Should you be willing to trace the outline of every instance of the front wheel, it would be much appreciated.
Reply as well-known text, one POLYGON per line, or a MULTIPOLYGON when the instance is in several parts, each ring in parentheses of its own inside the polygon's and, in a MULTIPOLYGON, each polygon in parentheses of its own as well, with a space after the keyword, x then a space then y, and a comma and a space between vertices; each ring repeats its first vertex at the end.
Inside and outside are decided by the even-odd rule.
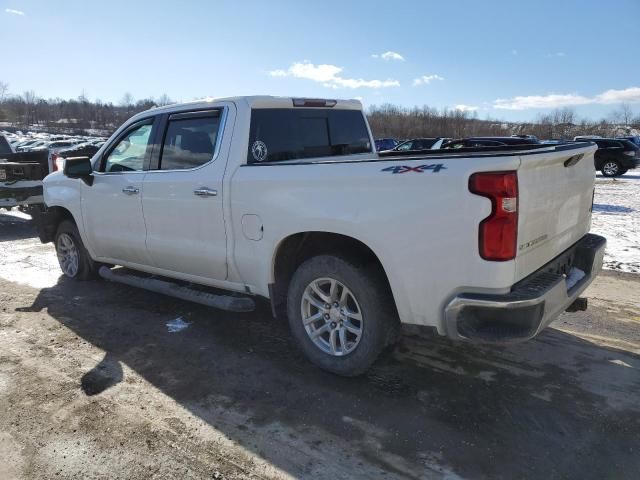
POLYGON ((94 277, 97 270, 97 264, 92 260, 83 244, 76 226, 73 222, 66 220, 60 223, 55 236, 55 246, 59 264, 62 271, 65 276, 72 279, 82 280, 86 280, 94 277))
POLYGON ((392 298, 385 278, 377 268, 352 263, 348 260, 330 255, 321 255, 308 259, 297 269, 290 283, 287 303, 290 328, 304 354, 315 364, 323 369, 339 375, 354 376, 365 372, 374 362, 386 345, 393 340, 399 324, 392 305, 392 298))
POLYGON ((609 177, 613 177, 618 176, 623 174, 621 165, 615 161, 608 161, 603 164, 601 172, 604 176, 609 177))

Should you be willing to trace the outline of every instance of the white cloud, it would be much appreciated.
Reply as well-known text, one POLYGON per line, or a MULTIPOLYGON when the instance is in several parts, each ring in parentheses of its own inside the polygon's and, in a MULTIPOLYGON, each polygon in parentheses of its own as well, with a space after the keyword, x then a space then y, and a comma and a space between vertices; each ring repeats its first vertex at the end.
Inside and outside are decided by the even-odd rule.
POLYGON ((19 16, 24 16, 25 14, 24 12, 19 10, 8 8, 6 8, 5 11, 6 13, 19 16))
POLYGON ((405 61, 405 58, 400 54, 396 52, 392 51, 387 51, 387 52, 380 54, 374 54, 370 56, 373 58, 380 58, 386 61, 394 60, 397 61, 405 61))
POLYGON ((640 103, 640 87, 630 87, 630 88, 619 90, 610 89, 600 94, 595 97, 596 103, 606 104, 619 103, 640 103))
POLYGON ((316 65, 305 61, 292 64, 286 71, 281 69, 270 71, 269 75, 273 77, 290 77, 309 80, 321 83, 326 87, 337 89, 338 88, 374 88, 397 87, 401 84, 396 80, 369 80, 349 78, 345 78, 340 75, 344 68, 333 65, 327 64, 316 65))
POLYGON ((639 103, 640 103, 640 87, 630 87, 630 88, 619 90, 611 89, 592 97, 588 97, 576 94, 553 94, 538 96, 518 96, 508 99, 498 99, 494 101, 493 107, 497 109, 514 110, 522 110, 540 108, 556 108, 560 107, 593 104, 639 103))
POLYGON ((513 48, 511 52, 512 54, 513 55, 518 55, 518 50, 514 49, 513 48))
POLYGON ((454 109, 463 112, 474 112, 478 110, 479 108, 478 106, 461 104, 459 104, 454 107, 454 109))
POLYGON ((444 80, 444 78, 436 74, 432 74, 434 75, 424 75, 420 77, 413 80, 413 86, 427 85, 433 81, 435 80, 442 81, 444 80))

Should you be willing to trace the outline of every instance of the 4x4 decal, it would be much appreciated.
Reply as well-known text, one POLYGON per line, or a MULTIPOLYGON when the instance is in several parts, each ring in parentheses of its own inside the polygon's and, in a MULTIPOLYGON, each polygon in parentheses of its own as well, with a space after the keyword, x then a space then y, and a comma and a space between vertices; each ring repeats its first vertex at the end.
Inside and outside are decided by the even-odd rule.
POLYGON ((426 165, 414 166, 416 167, 403 165, 388 167, 381 170, 383 172, 392 172, 392 174, 401 174, 410 172, 421 173, 427 170, 431 170, 433 174, 436 173, 443 169, 447 169, 441 164, 424 164, 426 165))

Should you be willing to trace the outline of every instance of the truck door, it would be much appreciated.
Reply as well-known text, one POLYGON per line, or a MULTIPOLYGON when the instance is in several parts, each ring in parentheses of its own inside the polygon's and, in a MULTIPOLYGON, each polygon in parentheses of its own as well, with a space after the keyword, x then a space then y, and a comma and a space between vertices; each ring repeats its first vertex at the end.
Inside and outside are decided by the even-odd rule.
POLYGON ((231 135, 225 140, 224 130, 232 128, 235 111, 233 104, 225 104, 211 109, 165 115, 158 143, 160 147, 158 156, 154 155, 151 168, 144 179, 142 201, 147 231, 146 245, 153 266, 170 272, 210 279, 223 280, 227 278, 227 253, 222 191, 223 181, 231 135))
POLYGON ((91 186, 82 185, 82 212, 89 243, 97 257, 127 263, 132 263, 145 265, 149 263, 145 242, 146 232, 142 209, 142 192, 145 166, 150 161, 151 145, 154 129, 154 117, 133 124, 116 139, 101 158, 91 186))

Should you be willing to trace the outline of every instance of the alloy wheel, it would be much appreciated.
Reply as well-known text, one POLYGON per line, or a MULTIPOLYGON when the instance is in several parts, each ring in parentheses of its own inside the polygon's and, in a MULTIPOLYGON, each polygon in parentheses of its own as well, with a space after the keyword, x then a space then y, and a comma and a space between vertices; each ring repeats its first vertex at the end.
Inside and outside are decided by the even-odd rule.
POLYGON ((324 277, 314 280, 305 288, 301 302, 302 321, 306 332, 313 344, 325 353, 334 356, 344 356, 354 351, 362 337, 364 325, 362 311, 354 294, 346 285, 336 279, 324 277))

